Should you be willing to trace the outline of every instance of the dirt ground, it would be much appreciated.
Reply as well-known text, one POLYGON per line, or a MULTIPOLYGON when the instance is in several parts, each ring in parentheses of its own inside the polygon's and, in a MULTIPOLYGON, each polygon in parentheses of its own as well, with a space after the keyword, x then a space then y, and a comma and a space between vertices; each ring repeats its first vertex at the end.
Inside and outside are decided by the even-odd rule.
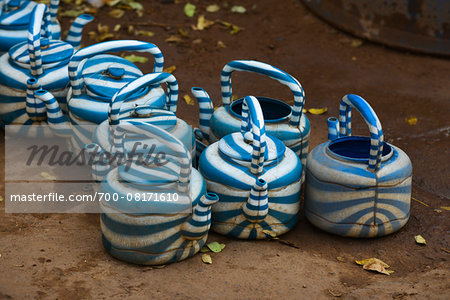
MULTIPOLYGON (((210 233, 209 240, 227 244, 222 253, 212 254, 213 265, 202 264, 200 255, 159 269, 131 265, 114 259, 104 251, 100 240, 99 216, 95 214, 4 214, 4 201, 0 203, 0 299, 100 299, 123 298, 142 299, 163 298, 264 299, 268 298, 317 299, 337 298, 352 299, 450 299, 449 267, 450 247, 449 211, 434 211, 450 204, 449 157, 450 63, 448 59, 398 51, 365 41, 361 46, 355 47, 354 37, 338 31, 316 17, 297 0, 227 1, 228 7, 213 13, 205 12, 205 7, 218 1, 191 1, 208 20, 220 19, 244 28, 238 34, 229 34, 230 29, 217 25, 203 31, 194 31, 190 25, 197 22, 198 13, 191 19, 183 14, 184 1, 173 3, 169 1, 145 1, 144 17, 139 18, 134 11, 128 11, 119 21, 108 16, 109 7, 100 9, 95 22, 87 26, 86 32, 96 30, 97 23, 108 24, 111 32, 116 22, 123 25, 116 38, 139 39, 156 43, 164 53, 166 67, 176 66, 175 74, 180 86, 180 96, 187 94, 192 86, 200 86, 207 90, 217 106, 220 99, 220 72, 223 65, 234 59, 255 59, 270 63, 290 73, 300 81, 306 92, 306 108, 328 107, 328 113, 321 115, 308 115, 312 128, 310 149, 327 139, 326 120, 329 116, 337 116, 340 98, 347 93, 359 94, 369 101, 380 118, 387 141, 403 149, 411 158, 414 170, 412 196, 427 205, 412 200, 410 220, 402 230, 388 237, 366 240, 343 238, 331 235, 313 227, 301 213, 298 225, 281 239, 297 245, 299 249, 274 241, 242 241, 210 233), (363 270, 354 260, 376 257, 388 263, 395 272, 389 276, 363 270), (154 31, 154 37, 136 36, 127 32, 127 26, 133 24, 137 29, 154 31), (172 35, 179 35, 179 28, 186 34, 179 43, 169 43, 165 40, 172 35), (246 14, 230 13, 230 7, 235 4, 247 7, 246 14), (413 237, 420 233, 427 241, 426 247, 416 244, 413 237), (412 116, 418 117, 417 125, 410 125, 404 120, 412 116), (151 26, 137 26, 146 22, 159 23, 151 26), (226 48, 217 46, 220 40, 226 48)), ((269 79, 247 73, 234 73, 232 90, 239 96, 262 95, 293 102, 288 89, 269 79)), ((193 125, 198 125, 198 105, 189 105, 180 98, 178 115, 193 125)), ((367 127, 355 113, 352 132, 367 135, 367 127)), ((145 72, 152 71, 152 62, 137 65, 145 72)), ((65 29, 71 18, 60 18, 65 29)), ((84 45, 95 43, 85 35, 84 45)))

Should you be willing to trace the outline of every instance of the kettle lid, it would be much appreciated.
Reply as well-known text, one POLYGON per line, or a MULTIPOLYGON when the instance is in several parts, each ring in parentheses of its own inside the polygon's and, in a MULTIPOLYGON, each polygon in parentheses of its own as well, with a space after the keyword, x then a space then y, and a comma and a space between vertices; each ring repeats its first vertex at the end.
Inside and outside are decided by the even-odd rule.
POLYGON ((21 28, 23 29, 27 29, 29 25, 31 15, 36 4, 35 2, 28 1, 14 0, 10 0, 8 3, 4 4, 3 9, 0 13, 0 27, 8 30, 21 28))
MULTIPOLYGON (((235 162, 240 163, 238 161, 251 162, 252 158, 252 154, 253 148, 251 140, 252 135, 249 131, 245 134, 239 132, 235 132, 226 136, 219 141, 219 151, 221 155, 234 161, 235 162)), ((282 141, 275 137, 266 134, 266 150, 264 154, 265 158, 265 165, 281 160, 283 158, 286 148, 282 141)))
MULTIPOLYGON (((69 43, 58 40, 50 40, 47 38, 41 38, 41 53, 43 68, 46 69, 51 68, 62 65, 67 65, 74 52, 73 46, 69 43)), ((10 48, 9 53, 11 59, 16 63, 20 65, 26 69, 30 63, 30 58, 28 50, 28 42, 22 42, 10 48)))
MULTIPOLYGON (((115 94, 119 90, 128 83, 144 75, 142 71, 135 65, 131 62, 123 58, 117 56, 105 54, 106 55, 97 55, 87 60, 83 67, 82 73, 82 77, 86 87, 86 93, 92 97, 101 99, 109 102, 115 94)), ((140 97, 147 92, 148 88, 143 88, 129 96, 129 100, 135 99, 140 97)))

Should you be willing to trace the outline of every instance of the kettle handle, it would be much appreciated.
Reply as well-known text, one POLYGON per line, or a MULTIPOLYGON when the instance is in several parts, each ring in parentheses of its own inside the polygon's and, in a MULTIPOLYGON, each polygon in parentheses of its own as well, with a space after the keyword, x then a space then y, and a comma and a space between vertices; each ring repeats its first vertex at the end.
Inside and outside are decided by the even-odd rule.
POLYGON ((294 103, 289 125, 296 127, 299 126, 305 100, 305 93, 300 83, 291 75, 277 68, 262 62, 251 60, 234 60, 225 65, 222 71, 221 76, 222 104, 226 107, 230 106, 232 97, 231 73, 234 71, 246 71, 268 76, 268 77, 276 80, 290 88, 294 96, 294 103))
POLYGON ((251 173, 258 176, 262 175, 264 162, 265 161, 266 141, 265 126, 263 114, 259 101, 253 96, 246 96, 243 101, 242 110, 242 114, 241 131, 245 139, 245 134, 252 131, 252 144, 253 150, 252 150, 251 173))
POLYGON ((120 122, 120 110, 123 103, 127 98, 128 96, 141 89, 147 86, 160 84, 163 83, 167 83, 168 92, 169 96, 166 99, 166 105, 168 110, 176 114, 178 97, 178 84, 176 78, 172 74, 163 72, 161 73, 153 73, 147 74, 134 80, 123 86, 120 90, 116 92, 111 101, 109 105, 108 118, 110 125, 118 125, 120 122))
POLYGON ((83 86, 81 78, 82 61, 99 54, 124 51, 147 52, 152 54, 155 60, 153 72, 162 72, 164 61, 163 55, 160 49, 155 45, 151 43, 134 40, 119 40, 117 41, 109 41, 96 44, 89 46, 77 51, 71 59, 68 68, 71 87, 73 95, 77 96, 81 95, 83 86))
POLYGON ((48 12, 46 4, 37 4, 34 8, 30 18, 30 24, 29 24, 27 40, 28 42, 28 51, 30 59, 31 76, 38 77, 43 74, 42 60, 41 53, 41 30, 43 26, 46 37, 50 36, 48 25, 50 24, 50 16, 48 12))
POLYGON ((128 133, 142 134, 149 138, 154 138, 161 144, 168 146, 179 159, 180 165, 180 170, 178 179, 180 190, 183 192, 188 192, 189 184, 191 173, 191 157, 189 152, 185 145, 177 138, 165 130, 152 124, 137 120, 127 120, 125 121, 121 121, 119 125, 115 127, 113 136, 114 138, 113 146, 114 144, 113 153, 122 153, 125 155, 124 139, 128 133))
POLYGON ((361 114, 369 128, 371 141, 369 160, 369 170, 376 171, 380 168, 383 149, 384 138, 381 124, 375 112, 369 104, 360 96, 352 94, 348 94, 343 97, 340 103, 339 114, 339 136, 351 136, 351 108, 353 107, 361 114))

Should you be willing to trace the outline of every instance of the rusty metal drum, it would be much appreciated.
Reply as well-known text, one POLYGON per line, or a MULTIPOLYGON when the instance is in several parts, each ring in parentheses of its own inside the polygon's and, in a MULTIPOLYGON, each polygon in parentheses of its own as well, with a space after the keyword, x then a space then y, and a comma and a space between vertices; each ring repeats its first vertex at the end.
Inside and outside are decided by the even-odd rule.
POLYGON ((450 55, 450 1, 446 0, 303 0, 304 4, 316 14, 338 28, 369 40, 395 47, 428 53, 443 55, 450 55))

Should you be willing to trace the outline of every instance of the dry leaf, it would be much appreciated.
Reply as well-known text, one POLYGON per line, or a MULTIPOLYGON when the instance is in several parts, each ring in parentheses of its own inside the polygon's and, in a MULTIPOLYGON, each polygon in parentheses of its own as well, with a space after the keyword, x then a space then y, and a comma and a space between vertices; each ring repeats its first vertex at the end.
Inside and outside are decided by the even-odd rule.
POLYGON ((206 7, 206 11, 209 12, 214 13, 212 12, 216 12, 220 10, 220 6, 216 4, 212 4, 214 5, 210 5, 206 7))
POLYGON ((114 27, 113 31, 116 32, 120 30, 121 28, 121 24, 116 24, 114 27))
POLYGON ((204 253, 211 252, 211 251, 207 246, 203 246, 200 250, 201 253, 204 253))
POLYGON ((211 26, 216 22, 208 20, 203 16, 205 15, 201 15, 198 17, 197 24, 195 27, 195 30, 202 30, 206 29, 211 26))
POLYGON ((122 18, 125 13, 125 11, 121 9, 115 9, 111 10, 108 14, 110 16, 117 19, 122 18))
POLYGON ((208 254, 202 254, 202 262, 206 264, 212 264, 212 259, 210 255, 208 254))
POLYGON ((176 69, 176 66, 174 65, 169 67, 168 67, 163 70, 163 72, 170 73, 172 74, 176 69))
POLYGON ((325 108, 312 108, 308 109, 308 112, 314 115, 320 115, 325 113, 326 111, 327 113, 327 107, 323 107, 325 108))
POLYGON ((343 257, 339 256, 335 258, 337 259, 337 260, 341 262, 344 262, 345 260, 343 257))
POLYGON ((352 57, 351 58, 352 61, 356 61, 358 59, 354 56, 352 57))
POLYGON ((224 44, 225 43, 219 40, 218 42, 217 40, 217 47, 220 48, 226 48, 226 45, 224 44))
POLYGON ((442 213, 443 210, 439 209, 434 209, 434 211, 438 213, 442 213))
POLYGON ((82 10, 66 10, 62 12, 58 15, 61 15, 63 17, 69 17, 73 18, 77 17, 85 12, 82 10))
POLYGON ((364 42, 360 39, 352 39, 351 41, 351 45, 350 43, 351 47, 352 47, 356 48, 361 46, 363 43, 364 42))
POLYGON ((429 207, 429 205, 419 200, 414 198, 415 197, 411 197, 411 199, 427 207, 429 207))
POLYGON ((230 34, 235 34, 241 31, 243 29, 238 26, 225 21, 219 20, 217 20, 215 21, 226 27, 231 29, 230 32, 230 34))
POLYGON ((41 172, 40 175, 44 178, 50 180, 55 180, 58 179, 54 176, 46 172, 41 172))
POLYGON ((408 124, 412 126, 417 124, 418 120, 418 118, 414 116, 409 116, 411 117, 405 118, 405 120, 408 124))
POLYGON ((273 231, 269 230, 262 230, 262 231, 266 236, 271 238, 275 238, 277 237, 277 233, 273 231))
POLYGON ((145 63, 149 60, 148 59, 147 57, 139 56, 138 56, 134 54, 130 55, 127 55, 122 57, 133 63, 145 63))
POLYGON ((1 195, 0 198, 0 202, 4 201, 4 199, 1 195))
POLYGON ((246 12, 246 8, 242 6, 234 5, 236 6, 232 6, 231 11, 231 12, 236 13, 240 13, 242 14, 246 12))
POLYGON ((421 244, 426 245, 426 241, 421 235, 418 235, 414 236, 415 241, 417 244, 421 244))
POLYGON ((333 291, 335 290, 328 289, 328 292, 331 296, 336 297, 341 297, 342 295, 342 293, 338 291, 333 291))
POLYGON ((450 211, 450 206, 441 206, 440 208, 443 210, 450 211))
POLYGON ((441 250, 445 252, 450 254, 450 250, 449 250, 445 248, 441 248, 441 250))
POLYGON ((382 261, 376 258, 368 258, 370 259, 366 259, 359 261, 354 261, 358 264, 363 266, 363 269, 367 270, 374 271, 387 275, 389 275, 395 271, 387 270, 390 266, 385 263, 382 261))
POLYGON ((303 108, 302 112, 305 113, 307 113, 307 109, 303 108))
POLYGON ((178 43, 182 42, 182 38, 176 35, 172 35, 168 37, 165 41, 169 43, 178 43))
POLYGON ((194 101, 193 100, 189 95, 185 94, 183 97, 183 98, 188 105, 194 105, 194 101))
POLYGON ((178 29, 178 34, 182 37, 188 38, 189 36, 189 34, 181 28, 178 29))
POLYGON ((195 13, 196 7, 196 6, 188 2, 184 7, 184 11, 185 15, 189 17, 193 17, 195 13))
POLYGON ((218 242, 213 242, 208 244, 207 245, 207 246, 212 252, 217 253, 221 252, 225 247, 227 245, 223 244, 219 244, 218 242))
POLYGON ((136 32, 138 36, 139 35, 150 37, 153 37, 155 34, 151 31, 144 30, 140 30, 136 32))

